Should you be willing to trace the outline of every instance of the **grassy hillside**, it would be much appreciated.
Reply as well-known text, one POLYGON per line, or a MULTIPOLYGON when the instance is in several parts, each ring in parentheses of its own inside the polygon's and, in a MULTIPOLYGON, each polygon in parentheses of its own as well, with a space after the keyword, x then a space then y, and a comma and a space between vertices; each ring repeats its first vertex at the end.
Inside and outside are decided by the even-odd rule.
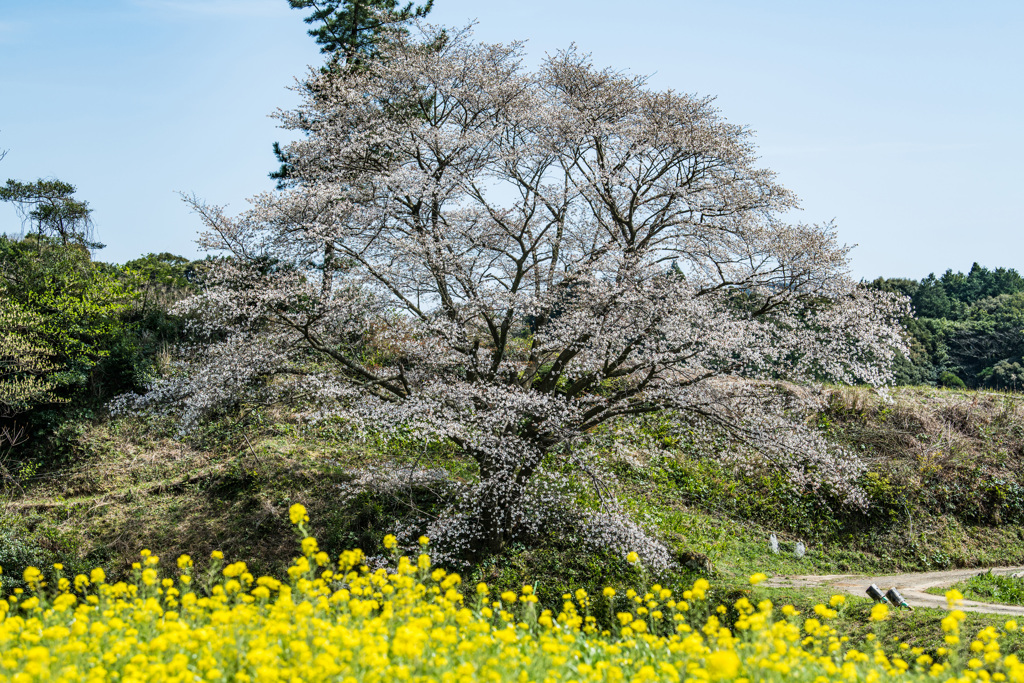
MULTIPOLYGON (((864 482, 873 504, 865 513, 810 493, 794 492, 783 476, 767 473, 740 476, 717 457, 730 443, 693 443, 684 426, 670 419, 651 420, 621 434, 604 433, 598 462, 613 493, 638 522, 667 543, 687 570, 735 578, 752 572, 825 573, 914 570, 1024 563, 1024 419, 1019 398, 1009 394, 906 388, 892 391, 888 398, 864 388, 827 388, 827 406, 815 419, 831 439, 857 451, 870 467, 864 482), (767 540, 774 531, 780 540, 780 554, 770 553, 767 540), (792 554, 797 540, 807 544, 803 559, 792 554)), ((377 554, 383 534, 430 517, 444 497, 444 478, 472 477, 472 466, 438 444, 358 442, 332 428, 306 428, 289 413, 255 410, 222 419, 186 443, 174 440, 168 425, 136 418, 100 423, 83 432, 67 467, 37 473, 23 466, 18 487, 6 487, 0 519, 0 563, 11 576, 27 565, 61 561, 70 568, 102 565, 115 575, 125 572, 141 547, 170 558, 184 551, 200 558, 219 548, 262 573, 279 573, 295 551, 287 514, 288 505, 301 501, 310 511, 321 546, 333 553, 355 545, 377 554), (436 477, 409 476, 411 463, 436 477)), ((514 545, 473 570, 493 584, 538 583, 540 591, 629 582, 635 571, 619 558, 587 549, 583 539, 552 534, 528 545, 514 545)), ((577 482, 574 494, 585 504, 595 502, 592 486, 577 482)), ((582 478, 580 472, 565 471, 569 480, 582 478)))

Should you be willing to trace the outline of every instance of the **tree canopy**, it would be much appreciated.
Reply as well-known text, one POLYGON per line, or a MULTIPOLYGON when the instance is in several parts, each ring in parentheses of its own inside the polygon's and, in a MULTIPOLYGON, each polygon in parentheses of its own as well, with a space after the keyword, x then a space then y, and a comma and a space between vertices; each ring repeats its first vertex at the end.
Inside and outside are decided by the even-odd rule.
POLYGON ((433 0, 428 0, 424 5, 416 6, 412 1, 401 7, 398 0, 287 0, 293 9, 313 9, 311 13, 303 20, 307 23, 316 25, 307 32, 320 44, 322 53, 341 56, 348 63, 357 63, 373 57, 381 41, 389 29, 403 25, 412 19, 425 17, 432 10, 433 0))
POLYGON ((919 281, 899 278, 877 279, 871 286, 882 290, 902 293, 911 298, 914 316, 906 321, 910 344, 910 354, 897 361, 896 381, 903 384, 931 384, 1018 390, 1024 387, 1024 279, 1016 270, 1004 268, 988 269, 975 263, 967 274, 948 270, 937 278, 933 273, 919 281))
POLYGON ((862 465, 786 417, 803 405, 775 379, 886 383, 894 350, 903 347, 896 319, 906 312, 901 297, 858 286, 847 275, 847 248, 838 243, 833 225, 786 224, 778 216, 797 202, 757 160, 748 129, 723 120, 710 99, 651 89, 643 79, 596 67, 572 49, 549 57, 535 73, 523 68, 522 45, 477 44, 466 31, 423 28, 419 34, 395 32, 365 68, 313 75, 302 107, 280 115, 283 125, 309 134, 285 148, 297 181, 286 189, 257 197, 251 210, 233 219, 216 207, 192 202, 209 228, 203 244, 231 256, 212 267, 205 291, 184 303, 197 343, 179 373, 123 405, 177 412, 186 430, 205 415, 247 396, 300 395, 315 416, 341 415, 350 425, 453 442, 480 472, 458 508, 431 528, 431 538, 455 548, 496 548, 534 524, 535 477, 552 458, 566 457, 596 426, 624 417, 673 409, 698 423, 725 428, 751 443, 761 460, 785 470, 799 486, 834 492, 856 505, 864 499, 855 482, 862 465))
POLYGON ((94 247, 102 246, 92 242, 92 231, 91 210, 86 201, 75 199, 76 186, 59 180, 42 179, 28 183, 9 179, 0 189, 0 200, 15 204, 24 221, 28 222, 30 230, 41 236, 55 237, 65 245, 79 243, 94 247))

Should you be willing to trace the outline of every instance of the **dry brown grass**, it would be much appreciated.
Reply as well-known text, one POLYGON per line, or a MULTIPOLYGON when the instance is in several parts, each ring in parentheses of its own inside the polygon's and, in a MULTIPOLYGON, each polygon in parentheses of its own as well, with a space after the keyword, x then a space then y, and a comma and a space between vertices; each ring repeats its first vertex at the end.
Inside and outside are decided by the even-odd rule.
POLYGON ((906 461, 931 460, 941 454, 946 462, 988 462, 995 464, 1006 460, 1005 455, 1019 461, 1024 454, 1024 396, 1004 393, 964 392, 922 388, 899 388, 881 392, 862 387, 838 387, 827 390, 828 406, 827 414, 839 424, 849 439, 871 447, 875 456, 888 460, 906 461))
POLYGON ((948 513, 973 522, 991 525, 1000 523, 1007 516, 1021 517, 1019 493, 1024 482, 1018 480, 1024 471, 1024 396, 997 392, 973 392, 920 388, 900 388, 881 393, 869 389, 844 387, 829 390, 827 415, 833 436, 862 454, 869 467, 900 492, 899 497, 934 514, 948 513))

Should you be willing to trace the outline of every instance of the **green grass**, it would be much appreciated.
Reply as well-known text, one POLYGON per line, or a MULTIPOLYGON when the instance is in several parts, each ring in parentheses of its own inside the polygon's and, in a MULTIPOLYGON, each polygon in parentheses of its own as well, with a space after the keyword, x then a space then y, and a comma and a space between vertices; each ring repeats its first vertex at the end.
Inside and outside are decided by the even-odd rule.
MULTIPOLYGON (((874 505, 868 515, 810 492, 795 490, 783 475, 766 471, 740 477, 717 456, 731 444, 723 437, 697 441, 686 425, 668 416, 646 418, 624 433, 608 427, 595 435, 597 466, 623 506, 654 534, 667 542, 691 569, 711 566, 718 576, 746 576, 755 571, 792 574, 894 572, 1024 563, 1024 526, 1015 513, 1016 474, 1024 425, 1010 397, 902 388, 888 404, 862 389, 832 389, 829 408, 819 416, 823 428, 833 439, 870 456, 873 472, 864 480, 874 505), (771 532, 780 538, 781 553, 767 551, 771 532), (792 553, 797 540, 805 543, 808 552, 800 559, 792 553), (975 484, 1001 480, 1000 489, 975 484)), ((373 554, 381 537, 408 516, 430 511, 431 501, 366 494, 340 503, 337 494, 356 468, 389 468, 401 463, 443 468, 457 479, 473 479, 476 466, 448 445, 352 439, 339 425, 304 426, 286 409, 248 409, 207 424, 186 443, 171 440, 172 426, 136 418, 102 422, 82 431, 75 461, 25 480, 25 493, 11 496, 4 507, 19 523, 0 521, 10 536, 75 539, 76 543, 49 542, 50 554, 64 553, 126 570, 139 546, 166 554, 187 551, 196 556, 218 547, 270 572, 287 565, 290 538, 281 516, 291 502, 302 502, 313 512, 322 542, 331 549, 359 546, 373 554)), ((508 549, 520 556, 556 557, 572 566, 589 566, 588 550, 550 540, 535 548, 508 549)), ((563 463, 558 473, 574 483, 581 504, 597 505, 596 496, 578 471, 563 463)), ((513 563, 529 579, 538 562, 513 563)))
POLYGON ((966 599, 974 601, 1024 606, 1024 578, 1017 578, 1010 576, 993 574, 989 571, 974 576, 969 579, 945 588, 932 588, 925 591, 934 594, 942 594, 951 589, 959 590, 966 599))

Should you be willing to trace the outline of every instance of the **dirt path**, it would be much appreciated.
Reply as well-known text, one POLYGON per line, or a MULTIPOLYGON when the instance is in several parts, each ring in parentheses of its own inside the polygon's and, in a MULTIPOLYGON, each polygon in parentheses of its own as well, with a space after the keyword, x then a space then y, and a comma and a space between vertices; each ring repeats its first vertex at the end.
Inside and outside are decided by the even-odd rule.
MULTIPOLYGON (((884 592, 894 586, 913 607, 928 607, 948 609, 944 596, 923 592, 929 588, 948 586, 989 570, 976 568, 968 569, 904 574, 885 576, 834 575, 806 576, 774 576, 761 585, 776 587, 829 587, 864 597, 867 586, 874 583, 884 592)), ((1024 606, 1015 606, 964 600, 958 607, 965 611, 1005 615, 1024 616, 1024 606)), ((992 573, 1005 575, 1024 572, 1024 566, 991 569, 992 573)))

